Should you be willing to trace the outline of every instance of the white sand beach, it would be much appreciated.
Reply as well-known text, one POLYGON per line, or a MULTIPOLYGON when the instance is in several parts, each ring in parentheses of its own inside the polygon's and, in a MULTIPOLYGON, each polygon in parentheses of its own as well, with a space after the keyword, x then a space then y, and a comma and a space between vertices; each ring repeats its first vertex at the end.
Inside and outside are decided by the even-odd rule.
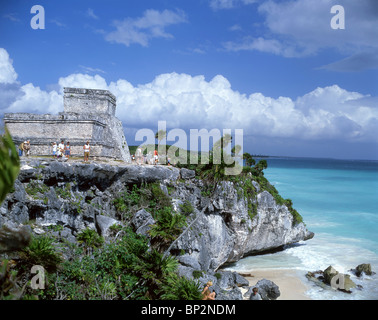
MULTIPOLYGON (((254 286, 259 280, 264 279, 270 280, 274 282, 279 288, 281 294, 277 300, 311 300, 311 298, 304 293, 310 288, 300 279, 297 271, 289 269, 257 269, 249 272, 239 273, 246 278, 249 282, 250 286, 254 286)), ((247 290, 242 289, 243 295, 247 290)))

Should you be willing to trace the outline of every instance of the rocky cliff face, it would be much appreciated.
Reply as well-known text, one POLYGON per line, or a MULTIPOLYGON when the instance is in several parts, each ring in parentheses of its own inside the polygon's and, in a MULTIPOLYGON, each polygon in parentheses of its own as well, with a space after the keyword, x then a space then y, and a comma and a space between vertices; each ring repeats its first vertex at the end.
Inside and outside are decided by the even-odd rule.
MULTIPOLYGON (((296 224, 292 215, 286 206, 277 205, 272 195, 266 191, 256 191, 256 214, 251 220, 250 211, 246 198, 240 195, 240 189, 232 182, 224 181, 218 185, 212 197, 205 200, 201 195, 201 182, 192 181, 178 187, 176 193, 177 197, 181 199, 189 198, 191 202, 197 204, 198 210, 206 208, 203 215, 199 216, 198 220, 178 242, 177 248, 185 250, 185 255, 179 257, 182 263, 195 269, 210 270, 216 270, 224 264, 239 261, 243 256, 279 248, 285 245, 312 238, 314 233, 308 231, 303 223, 296 224)), ((259 190, 257 183, 255 188, 259 190)))
MULTIPOLYGON (((188 224, 194 223, 176 243, 170 252, 178 254, 181 264, 187 268, 206 271, 214 271, 226 263, 234 262, 249 254, 261 252, 310 238, 314 235, 307 230, 303 223, 296 223, 292 215, 286 206, 277 204, 272 195, 265 191, 261 191, 260 187, 254 180, 252 192, 248 195, 242 192, 240 184, 227 181, 218 184, 212 193, 207 192, 203 181, 196 179, 193 171, 165 166, 151 166, 66 163, 49 160, 30 160, 23 162, 13 193, 9 194, 0 208, 0 225, 32 224, 36 233, 44 233, 49 226, 61 225, 63 230, 59 234, 70 241, 75 241, 75 236, 80 230, 89 227, 105 234, 106 227, 121 219, 115 207, 113 200, 128 187, 134 184, 140 186, 146 183, 159 182, 162 190, 172 198, 174 208, 178 211, 182 210, 181 204, 189 201, 193 209, 188 218, 188 224), (251 208, 252 204, 256 208, 252 215, 251 208)), ((148 213, 142 211, 135 215, 134 228, 144 234, 153 220, 148 213)))

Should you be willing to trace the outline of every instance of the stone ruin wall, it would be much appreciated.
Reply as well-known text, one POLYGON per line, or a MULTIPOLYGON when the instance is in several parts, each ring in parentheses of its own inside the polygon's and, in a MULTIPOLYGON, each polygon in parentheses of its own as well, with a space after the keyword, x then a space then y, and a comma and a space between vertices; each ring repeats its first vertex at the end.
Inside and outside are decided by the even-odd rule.
POLYGON ((14 142, 18 145, 25 140, 30 140, 31 146, 31 155, 52 155, 52 142, 59 144, 62 139, 65 143, 70 142, 72 156, 83 156, 83 145, 89 140, 91 147, 91 157, 95 157, 114 158, 130 162, 130 156, 127 143, 123 131, 122 122, 114 116, 116 107, 115 98, 109 91, 71 88, 65 88, 64 103, 64 111, 56 115, 47 114, 43 115, 24 113, 5 114, 4 121, 8 128, 13 138, 14 142))
POLYGON ((106 114, 115 117, 116 107, 116 97, 107 90, 84 89, 76 88, 64 88, 64 113, 93 114, 106 114))

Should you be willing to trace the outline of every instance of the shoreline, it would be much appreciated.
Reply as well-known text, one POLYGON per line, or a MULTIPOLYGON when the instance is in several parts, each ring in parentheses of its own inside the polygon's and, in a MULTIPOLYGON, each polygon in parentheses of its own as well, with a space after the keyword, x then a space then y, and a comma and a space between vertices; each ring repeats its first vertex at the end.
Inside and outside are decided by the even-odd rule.
MULTIPOLYGON (((278 286, 281 294, 276 300, 314 300, 305 293, 310 289, 310 285, 303 282, 299 274, 300 270, 286 269, 256 269, 249 272, 241 272, 239 273, 249 281, 249 286, 254 287, 259 280, 266 279, 274 282, 278 286)), ((247 290, 242 289, 243 296, 247 290)))

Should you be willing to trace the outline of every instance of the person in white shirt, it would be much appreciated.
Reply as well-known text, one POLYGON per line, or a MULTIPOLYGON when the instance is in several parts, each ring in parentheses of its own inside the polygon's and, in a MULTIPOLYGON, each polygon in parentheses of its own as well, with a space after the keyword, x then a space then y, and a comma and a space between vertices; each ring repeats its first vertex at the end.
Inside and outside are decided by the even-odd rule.
POLYGON ((64 141, 62 140, 60 144, 58 146, 59 149, 61 154, 64 154, 65 144, 64 146, 64 141))
POLYGON ((53 156, 55 159, 58 147, 56 143, 57 142, 53 142, 53 156))
POLYGON ((84 153, 84 162, 88 162, 89 161, 89 157, 90 149, 89 141, 88 140, 84 146, 83 145, 84 153))

